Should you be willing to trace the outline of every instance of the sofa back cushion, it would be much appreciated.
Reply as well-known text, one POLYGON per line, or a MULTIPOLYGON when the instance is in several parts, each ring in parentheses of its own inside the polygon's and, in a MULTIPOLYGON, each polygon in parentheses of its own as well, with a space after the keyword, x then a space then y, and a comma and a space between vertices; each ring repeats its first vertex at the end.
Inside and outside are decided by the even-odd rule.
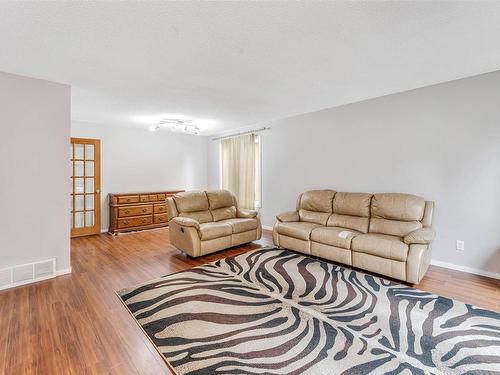
POLYGON ((212 215, 214 221, 218 221, 227 219, 236 218, 236 211, 237 211, 235 206, 231 206, 229 207, 221 208, 214 210, 211 211, 212 215))
POLYGON ((179 213, 179 217, 185 217, 193 219, 197 221, 201 224, 202 223, 212 222, 213 218, 211 212, 208 210, 204 211, 183 212, 179 213))
POLYGON ((172 197, 175 203, 178 212, 180 217, 186 217, 191 218, 198 221, 202 223, 213 221, 211 212, 209 210, 209 205, 207 196, 205 192, 201 191, 191 191, 187 192, 175 193, 172 197))
POLYGON ((206 193, 208 200, 209 204, 209 208, 212 214, 213 220, 217 221, 234 218, 236 217, 236 201, 233 195, 229 191, 225 190, 215 190, 213 191, 207 191, 206 193))
POLYGON ((299 210, 299 215, 300 221, 302 221, 325 225, 332 212, 333 206, 333 199, 335 195, 335 190, 309 190, 300 195, 300 201, 298 202, 299 210))
POLYGON ((394 193, 385 193, 383 194, 375 194, 372 199, 371 204, 371 216, 369 228, 369 232, 393 235, 402 237, 413 231, 422 227, 422 221, 424 213, 425 203, 424 198, 413 195, 394 193))
POLYGON ((333 202, 333 215, 331 215, 327 223, 328 226, 342 227, 351 229, 366 233, 368 232, 370 211, 370 205, 372 194, 364 193, 359 193, 337 192, 334 197, 333 202))

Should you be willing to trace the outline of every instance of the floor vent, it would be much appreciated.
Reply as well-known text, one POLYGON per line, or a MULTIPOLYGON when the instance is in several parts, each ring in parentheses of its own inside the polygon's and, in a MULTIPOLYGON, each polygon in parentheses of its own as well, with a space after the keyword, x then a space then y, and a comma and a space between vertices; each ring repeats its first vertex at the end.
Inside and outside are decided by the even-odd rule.
POLYGON ((34 265, 34 278, 38 278, 50 276, 55 274, 54 264, 54 260, 49 260, 44 262, 36 263, 34 265))
POLYGON ((11 269, 2 269, 4 270, 0 270, 0 288, 5 287, 6 287, 12 283, 12 273, 11 269))
POLYGON ((24 265, 20 266, 17 266, 13 267, 12 271, 12 275, 13 283, 18 283, 23 282, 30 281, 34 279, 33 269, 33 265, 24 265))
POLYGON ((56 276, 55 266, 56 262, 55 258, 47 260, 26 264, 18 265, 0 270, 0 290, 48 279, 56 276))

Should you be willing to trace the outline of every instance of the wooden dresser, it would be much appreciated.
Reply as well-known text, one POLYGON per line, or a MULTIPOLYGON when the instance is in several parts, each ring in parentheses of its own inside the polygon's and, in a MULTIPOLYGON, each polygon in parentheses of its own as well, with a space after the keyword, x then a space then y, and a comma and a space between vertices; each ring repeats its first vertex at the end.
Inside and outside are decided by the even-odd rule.
POLYGON ((143 230, 168 226, 168 216, 165 201, 167 197, 181 191, 158 191, 156 192, 126 193, 119 193, 109 194, 109 203, 110 221, 109 233, 116 234, 122 232, 143 230))

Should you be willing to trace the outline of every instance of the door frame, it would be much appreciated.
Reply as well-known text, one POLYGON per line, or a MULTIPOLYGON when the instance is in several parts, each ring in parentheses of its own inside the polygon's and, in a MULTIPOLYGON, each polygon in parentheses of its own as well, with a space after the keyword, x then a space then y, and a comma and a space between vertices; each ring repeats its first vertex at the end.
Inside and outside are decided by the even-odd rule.
MULTIPOLYGON (((101 232, 101 167, 101 142, 99 139, 81 138, 77 138, 71 137, 70 141, 72 145, 77 144, 90 144, 94 145, 94 226, 90 227, 74 228, 74 198, 72 199, 71 216, 72 223, 71 228, 71 237, 77 237, 98 234, 101 232)), ((71 179, 74 179, 75 169, 74 162, 72 165, 71 179)), ((72 150, 71 160, 74 160, 74 147, 73 145, 72 150)), ((72 180, 72 189, 71 194, 74 195, 74 183, 72 180)), ((85 149, 84 151, 84 159, 85 157, 85 149)), ((85 179, 84 181, 84 187, 85 185, 85 179)), ((84 196, 84 202, 85 200, 85 194, 84 196)), ((84 167, 85 169, 85 162, 84 167)))

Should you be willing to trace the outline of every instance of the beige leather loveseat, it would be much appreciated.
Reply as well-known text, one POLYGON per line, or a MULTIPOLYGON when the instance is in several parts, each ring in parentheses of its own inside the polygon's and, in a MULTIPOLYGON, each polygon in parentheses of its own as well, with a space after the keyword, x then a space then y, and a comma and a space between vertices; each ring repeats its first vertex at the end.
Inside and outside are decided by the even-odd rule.
POLYGON ((427 270, 431 256, 430 245, 435 235, 432 225, 432 220, 434 203, 413 195, 392 193, 378 194, 338 192, 331 190, 312 190, 299 195, 295 211, 278 215, 273 231, 273 242, 278 246, 367 270, 411 283, 419 283, 427 270))
POLYGON ((256 211, 238 209, 235 197, 228 191, 222 190, 214 191, 194 191, 177 193, 167 199, 167 206, 169 221, 170 240, 173 245, 193 257, 197 257, 227 248, 260 239, 261 235, 261 224, 256 211))

